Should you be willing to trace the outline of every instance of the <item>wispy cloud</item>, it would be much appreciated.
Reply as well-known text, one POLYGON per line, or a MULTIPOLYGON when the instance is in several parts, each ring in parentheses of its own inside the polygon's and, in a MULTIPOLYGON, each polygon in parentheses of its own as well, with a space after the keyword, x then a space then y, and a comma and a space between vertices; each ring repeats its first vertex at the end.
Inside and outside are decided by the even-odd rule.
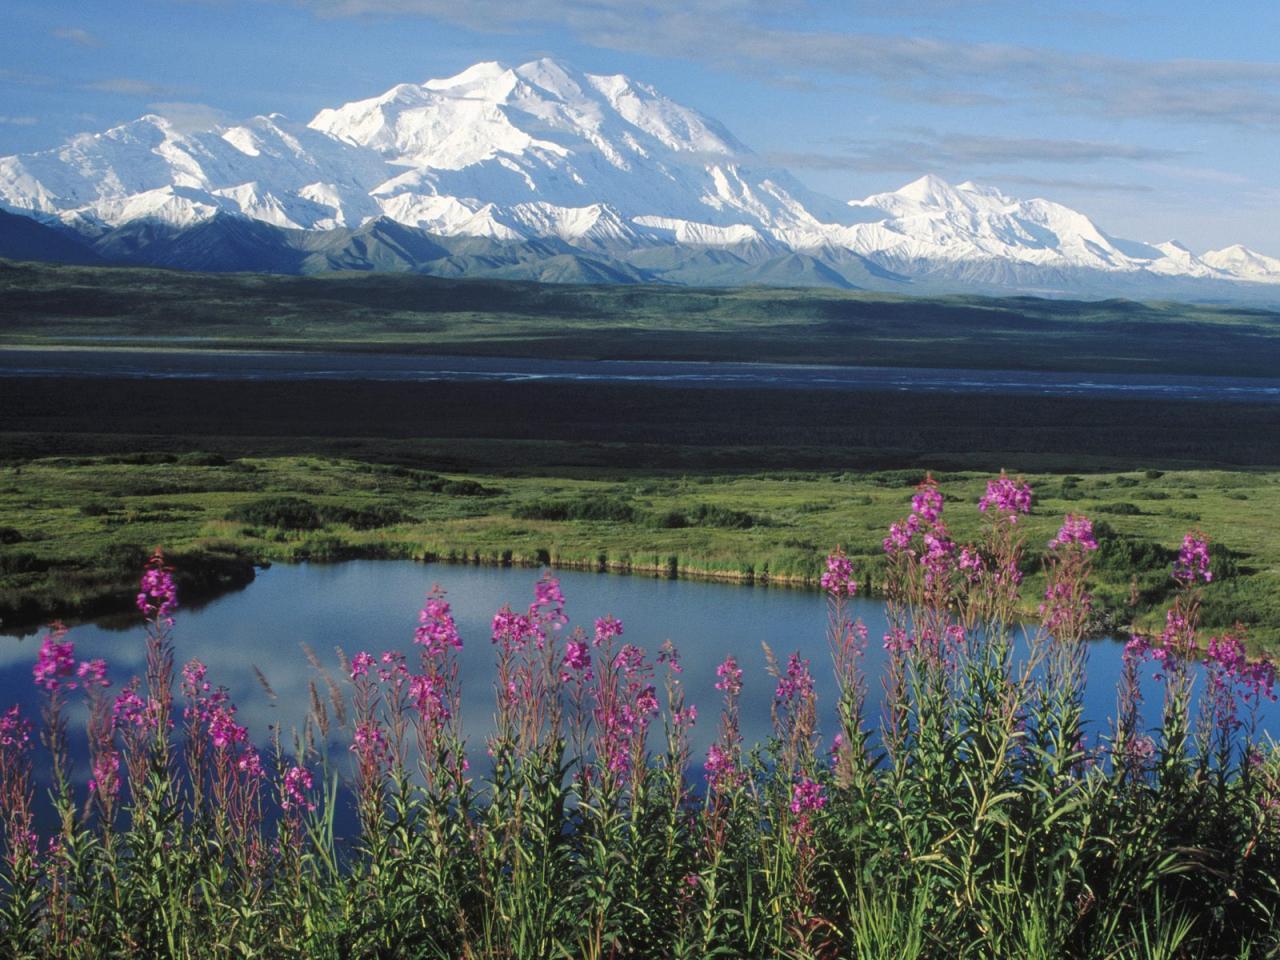
POLYGON ((1183 152, 1132 144, 1070 139, 1032 138, 935 132, 930 130, 914 130, 914 136, 866 141, 835 141, 848 146, 837 152, 772 153, 768 159, 780 165, 808 169, 871 172, 986 168, 1029 163, 1080 165, 1108 161, 1166 161, 1182 156, 1183 152))
POLYGON ((0 125, 25 126, 32 126, 39 123, 38 118, 31 116, 10 116, 0 115, 0 125))
POLYGON ((160 97, 171 95, 175 91, 169 87, 134 78, 117 77, 91 82, 84 85, 84 89, 107 93, 134 96, 160 97))
POLYGON ((192 102, 172 101, 148 102, 148 108, 165 117, 181 132, 187 133, 204 131, 228 122, 231 116, 225 111, 207 104, 192 102))
POLYGON ((51 31, 52 36, 88 48, 102 47, 102 41, 88 31, 81 28, 72 27, 56 28, 51 31))
POLYGON ((1074 191, 1090 194, 1105 192, 1126 194, 1152 193, 1156 191, 1149 184, 1134 182, 1028 176, 1020 175, 1001 174, 993 179, 997 184, 1012 184, 1040 189, 1074 191))
POLYGON ((54 79, 48 76, 0 67, 0 82, 21 86, 34 87, 51 86, 54 79))
MULTIPOLYGON (((488 33, 511 33, 539 26, 566 30, 579 40, 598 47, 685 59, 782 83, 811 71, 857 79, 894 98, 969 105, 1006 101, 1047 103, 1053 108, 1121 118, 1141 118, 1280 130, 1280 63, 1221 60, 1147 60, 1010 44, 964 42, 923 36, 780 28, 777 21, 778 6, 761 0, 529 0, 518 5, 499 0, 295 0, 324 16, 421 16, 488 33)), ((939 0, 915 0, 897 8, 897 16, 937 12, 939 0)), ((792 22, 805 23, 806 4, 792 3, 792 22)))

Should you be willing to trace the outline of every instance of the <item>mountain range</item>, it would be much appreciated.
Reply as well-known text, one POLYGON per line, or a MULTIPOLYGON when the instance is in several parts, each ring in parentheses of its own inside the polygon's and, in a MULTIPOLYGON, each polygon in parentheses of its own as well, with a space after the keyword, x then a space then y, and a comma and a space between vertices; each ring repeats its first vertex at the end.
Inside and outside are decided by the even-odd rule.
POLYGON ((820 195, 750 150, 720 123, 624 76, 592 75, 547 58, 512 68, 486 61, 446 79, 399 85, 376 97, 321 111, 305 125, 274 114, 199 132, 152 114, 99 133, 78 135, 54 150, 0 158, 0 258, 147 265, 199 270, 305 273, 339 270, 385 270, 564 282, 813 285, 919 293, 960 292, 1280 301, 1280 260, 1238 246, 1197 254, 1177 242, 1148 243, 1113 237, 1080 212, 1044 199, 1013 199, 990 187, 924 176, 898 190, 844 202, 820 195))

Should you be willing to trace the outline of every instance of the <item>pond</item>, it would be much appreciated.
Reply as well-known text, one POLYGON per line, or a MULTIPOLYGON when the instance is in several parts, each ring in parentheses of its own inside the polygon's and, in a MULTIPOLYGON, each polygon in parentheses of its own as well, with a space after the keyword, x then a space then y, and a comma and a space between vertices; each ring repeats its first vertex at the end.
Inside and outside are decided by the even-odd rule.
MULTIPOLYGON (((222 597, 196 610, 179 610, 174 634, 178 667, 193 656, 207 663, 211 683, 225 685, 256 742, 269 743, 271 727, 279 727, 287 743, 306 718, 313 679, 323 694, 324 684, 308 661, 307 647, 346 688, 335 646, 347 652, 398 650, 414 656, 412 636, 425 595, 436 582, 447 591, 465 645, 460 655, 464 730, 473 751, 481 751, 494 711, 492 616, 505 602, 522 611, 532 599, 537 570, 414 563, 406 561, 357 561, 331 565, 277 565, 263 571, 249 588, 222 597), (276 696, 270 696, 255 675, 259 669, 276 696)), ((748 742, 767 739, 774 682, 766 674, 763 642, 783 661, 794 650, 812 661, 824 734, 833 733, 835 688, 826 637, 827 609, 823 595, 806 591, 564 571, 558 573, 570 622, 590 631, 596 617, 612 614, 624 622, 624 639, 656 653, 663 640, 672 639, 682 655, 685 695, 700 711, 692 737, 694 759, 701 758, 715 735, 720 695, 714 688, 716 666, 731 652, 744 668, 743 731, 748 742)), ((90 623, 71 629, 78 659, 106 658, 115 687, 144 670, 144 635, 140 624, 126 630, 90 623)), ((1090 645, 1085 708, 1091 745, 1108 734, 1116 709, 1116 687, 1123 645, 1119 640, 1099 640, 1090 645)), ((34 715, 40 701, 30 675, 41 636, 0 638, 0 707, 18 701, 34 715)), ((878 726, 885 625, 883 607, 878 601, 857 599, 852 610, 870 629, 866 661, 869 722, 878 726)), ((1148 668, 1144 688, 1151 722, 1155 722, 1162 692, 1148 668)), ((1264 702, 1263 728, 1280 732, 1280 708, 1264 702)), ((72 714, 73 732, 83 716, 72 714)))

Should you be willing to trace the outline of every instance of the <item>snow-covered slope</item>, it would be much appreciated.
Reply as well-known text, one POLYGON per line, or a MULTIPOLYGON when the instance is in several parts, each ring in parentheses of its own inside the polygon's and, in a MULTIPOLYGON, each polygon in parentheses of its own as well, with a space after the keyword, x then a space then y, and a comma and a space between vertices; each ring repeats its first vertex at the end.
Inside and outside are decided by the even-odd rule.
POLYGON ((753 267, 754 276, 783 277, 803 263, 808 275, 893 284, 1063 293, 1117 284, 1127 292, 1167 282, 1280 284, 1280 261, 1236 246, 1198 256, 1177 243, 1150 244, 1113 238, 1078 211, 1046 200, 1018 200, 970 182, 954 186, 928 175, 900 189, 843 204, 809 191, 785 171, 770 168, 717 122, 625 77, 591 75, 546 58, 514 68, 481 62, 453 77, 394 87, 380 96, 322 111, 305 126, 274 114, 202 132, 185 133, 155 114, 97 134, 81 134, 55 150, 0 159, 0 206, 101 238, 126 225, 147 222, 182 230, 235 215, 288 231, 350 231, 386 219, 435 237, 474 237, 508 245, 553 239, 621 263, 638 252, 664 246, 731 249, 753 267))

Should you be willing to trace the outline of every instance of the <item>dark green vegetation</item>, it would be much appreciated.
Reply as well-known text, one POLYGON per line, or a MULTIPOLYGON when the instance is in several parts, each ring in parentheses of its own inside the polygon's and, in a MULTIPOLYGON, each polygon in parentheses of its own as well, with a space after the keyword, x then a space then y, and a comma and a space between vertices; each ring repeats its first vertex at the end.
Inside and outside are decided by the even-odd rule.
MULTIPOLYGON (((677 650, 668 641, 657 656, 622 641, 623 624, 600 618, 593 633, 563 631, 565 599, 553 577, 539 579, 527 614, 503 607, 493 627, 493 722, 483 739, 465 726, 457 625, 438 593, 428 598, 410 654, 353 649, 336 677, 314 660, 308 720, 288 741, 276 730, 269 746, 237 722, 232 693, 197 659, 175 670, 173 582, 157 556, 141 580, 148 671, 120 691, 103 689, 113 664, 80 660, 65 633, 46 634, 33 667, 43 723, 39 735, 17 705, 0 716, 0 952, 20 960, 125 957, 466 960, 704 960, 715 957, 767 960, 1251 960, 1280 951, 1280 753, 1252 721, 1278 679, 1272 662, 1246 663, 1238 637, 1202 644, 1203 543, 1185 561, 1157 679, 1143 679, 1152 651, 1139 640, 1126 647, 1113 722, 1087 723, 1083 715, 1093 537, 1064 530, 1047 564, 1057 626, 1027 637, 1027 669, 1015 653, 1017 588, 1000 576, 966 576, 946 561, 921 578, 917 558, 940 529, 941 493, 930 484, 914 507, 917 528, 886 568, 890 637, 882 673, 868 674, 846 601, 853 570, 838 553, 827 562, 835 722, 821 728, 811 660, 770 652, 772 732, 763 744, 744 740, 743 671, 731 654, 716 667, 721 704, 686 705, 677 650), (91 782, 74 777, 67 708, 83 697, 91 782), (715 729, 704 755, 691 734, 715 729), (867 701, 873 683, 884 691, 880 710, 867 701), (1203 673, 1190 659, 1204 649, 1203 673)), ((989 573, 1036 565, 1019 534, 1024 503, 987 516, 976 547, 989 573)), ((292 524, 306 511, 275 499, 258 516, 292 524)), ((972 525, 973 505, 953 512, 972 525)))
MULTIPOLYGON (((883 578, 882 538, 925 471, 698 473, 573 470, 457 475, 413 467, 316 457, 225 459, 222 455, 191 453, 46 458, 0 470, 0 611, 10 621, 129 607, 139 560, 157 545, 166 546, 191 598, 245 582, 254 562, 386 557, 626 571, 787 584, 815 584, 829 545, 842 544, 876 587, 883 578)), ((1068 512, 1089 514, 1096 520, 1101 548, 1095 560, 1098 606, 1095 629, 1122 629, 1133 617, 1146 624, 1173 587, 1168 570, 1187 529, 1212 531, 1217 580, 1205 590, 1205 626, 1221 630, 1240 620, 1258 646, 1280 646, 1280 474, 1272 472, 1151 471, 1028 476, 1038 498, 1025 527, 1031 545, 1046 543, 1068 512)), ((942 473, 956 539, 976 538, 980 516, 973 508, 985 487, 986 473, 942 473)), ((1037 597, 1042 572, 1032 564, 1028 596, 1037 597)))
POLYGON ((447 279, 385 273, 308 278, 246 275, 209 275, 145 269, 109 269, 0 262, 0 344, 86 343, 103 336, 118 344, 154 345, 172 337, 206 337, 194 346, 359 349, 534 357, 731 360, 878 365, 1273 376, 1280 367, 1280 313, 1265 310, 1122 301, 1085 302, 967 297, 917 298, 877 294, 788 289, 694 289, 654 286, 581 286, 447 279))

